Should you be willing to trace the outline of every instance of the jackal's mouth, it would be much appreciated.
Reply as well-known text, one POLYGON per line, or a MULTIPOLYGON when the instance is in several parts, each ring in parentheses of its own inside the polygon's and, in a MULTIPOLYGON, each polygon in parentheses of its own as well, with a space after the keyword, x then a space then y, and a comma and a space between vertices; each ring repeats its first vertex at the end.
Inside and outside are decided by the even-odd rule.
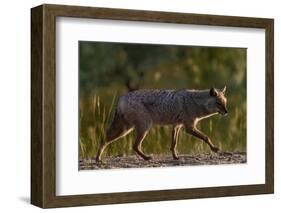
POLYGON ((221 115, 227 115, 228 113, 229 112, 225 109, 224 111, 219 111, 218 113, 221 115))

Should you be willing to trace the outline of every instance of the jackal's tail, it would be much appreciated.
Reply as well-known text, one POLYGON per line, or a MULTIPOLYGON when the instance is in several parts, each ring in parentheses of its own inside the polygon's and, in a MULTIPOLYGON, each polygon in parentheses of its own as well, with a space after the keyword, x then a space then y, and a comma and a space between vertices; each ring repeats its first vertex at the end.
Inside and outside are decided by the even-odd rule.
POLYGON ((107 128, 107 132, 111 129, 119 129, 120 126, 121 128, 124 124, 124 118, 121 112, 117 110, 116 110, 113 117, 112 121, 108 129, 107 128))

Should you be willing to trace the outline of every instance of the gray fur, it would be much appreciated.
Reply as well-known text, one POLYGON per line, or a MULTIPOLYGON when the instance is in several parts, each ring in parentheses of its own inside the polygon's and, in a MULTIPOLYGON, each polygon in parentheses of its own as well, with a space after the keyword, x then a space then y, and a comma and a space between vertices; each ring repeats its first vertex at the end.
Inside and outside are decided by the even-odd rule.
POLYGON ((106 142, 102 142, 97 155, 97 161, 101 161, 101 155, 105 147, 109 144, 128 133, 131 129, 136 129, 136 141, 133 149, 142 157, 146 160, 152 159, 150 157, 145 155, 141 150, 141 143, 152 125, 172 125, 173 127, 171 149, 174 159, 178 159, 176 148, 178 133, 182 126, 184 126, 187 133, 191 134, 201 139, 207 143, 214 152, 218 151, 218 148, 214 146, 208 136, 205 135, 196 128, 196 124, 201 120, 216 114, 226 114, 227 112, 226 106, 227 102, 225 95, 226 88, 219 90, 213 88, 208 90, 139 90, 127 93, 127 94, 119 98, 114 118, 110 128, 108 130, 106 136, 107 137, 106 142))

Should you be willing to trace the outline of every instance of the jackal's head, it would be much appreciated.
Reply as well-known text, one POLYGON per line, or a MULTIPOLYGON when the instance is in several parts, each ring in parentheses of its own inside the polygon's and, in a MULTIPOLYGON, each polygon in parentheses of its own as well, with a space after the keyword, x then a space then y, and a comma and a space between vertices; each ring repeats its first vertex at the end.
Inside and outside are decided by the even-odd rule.
POLYGON ((224 115, 228 113, 227 106, 227 98, 225 97, 226 87, 226 85, 223 89, 219 90, 220 89, 211 88, 210 91, 211 100, 209 104, 209 107, 211 107, 213 111, 220 113, 222 115, 224 115))

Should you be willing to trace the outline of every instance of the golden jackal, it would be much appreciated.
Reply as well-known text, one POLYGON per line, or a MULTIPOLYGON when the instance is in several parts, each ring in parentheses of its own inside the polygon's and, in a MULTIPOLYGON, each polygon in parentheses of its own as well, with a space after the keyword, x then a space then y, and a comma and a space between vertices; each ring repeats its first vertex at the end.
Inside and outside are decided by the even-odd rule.
POLYGON ((107 145, 126 135, 134 129, 136 130, 136 137, 133 149, 145 160, 149 160, 152 158, 144 154, 141 149, 141 144, 149 130, 154 124, 163 125, 173 125, 171 151, 174 159, 179 159, 176 150, 178 134, 183 125, 185 128, 186 132, 204 141, 208 144, 212 151, 217 152, 218 148, 212 143, 209 137, 196 128, 198 121, 216 114, 227 114, 227 100, 225 96, 226 86, 221 90, 213 88, 208 90, 137 90, 129 93, 119 98, 113 121, 106 133, 106 140, 101 142, 96 158, 97 162, 101 161, 101 156, 107 145))

